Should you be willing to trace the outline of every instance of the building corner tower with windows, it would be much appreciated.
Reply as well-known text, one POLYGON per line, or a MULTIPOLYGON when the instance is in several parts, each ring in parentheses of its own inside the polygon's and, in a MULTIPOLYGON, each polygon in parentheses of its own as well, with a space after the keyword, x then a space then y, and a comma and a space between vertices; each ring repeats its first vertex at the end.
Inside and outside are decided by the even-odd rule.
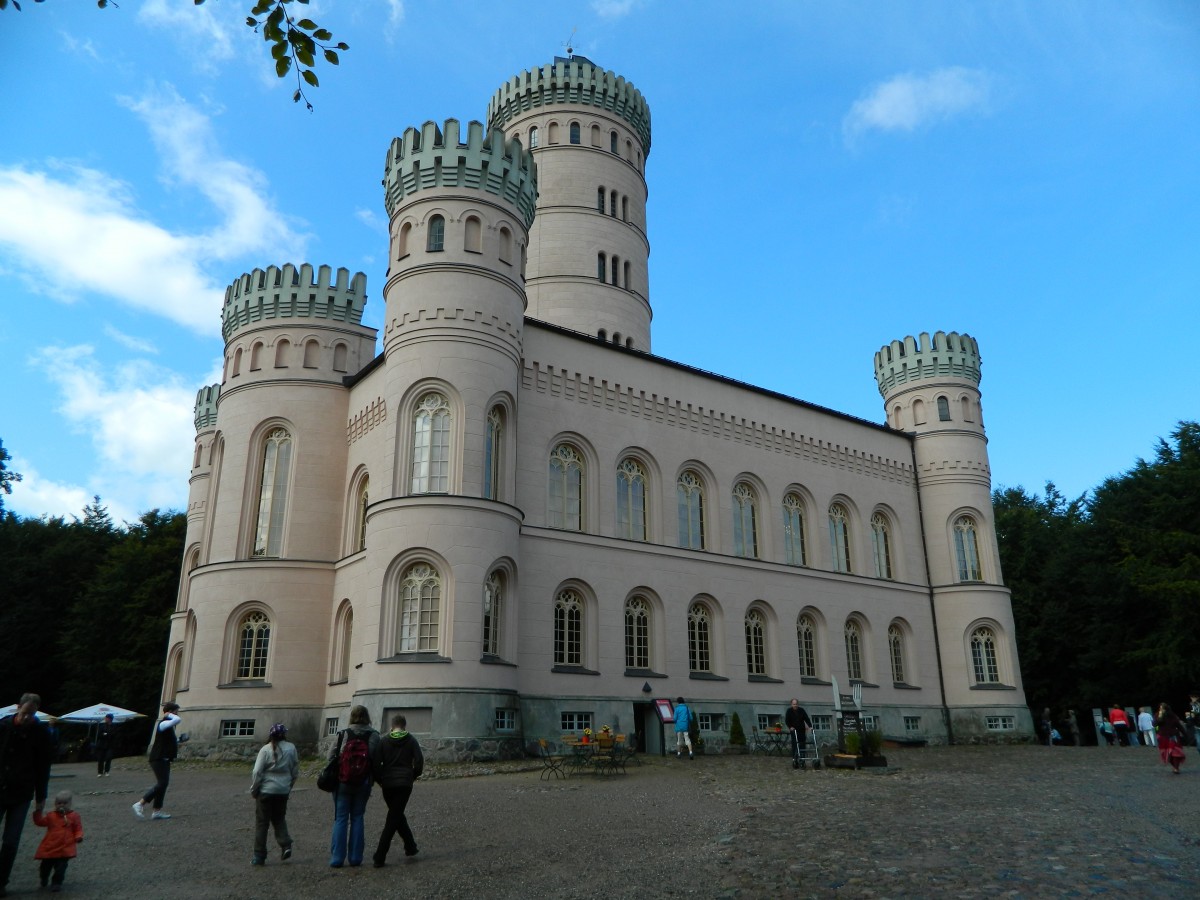
POLYGON ((433 759, 519 756, 530 741, 607 725, 648 752, 663 749, 652 699, 685 695, 710 749, 724 746, 735 711, 749 730, 774 724, 795 695, 826 733, 834 728, 833 684, 861 686, 865 714, 887 736, 930 740, 1013 740, 1033 734, 1020 680, 1010 600, 998 563, 975 339, 951 332, 894 341, 875 354, 875 373, 888 421, 878 424, 652 355, 646 207, 651 114, 642 93, 622 77, 576 56, 522 72, 492 95, 485 124, 448 119, 408 129, 386 149, 383 185, 390 234, 382 334, 364 325, 366 276, 305 265, 258 268, 229 285, 222 316, 226 356, 222 381, 197 394, 186 544, 177 608, 172 617, 163 693, 188 713, 191 753, 250 755, 281 718, 299 743, 315 749, 346 725, 351 705, 365 704, 376 724, 401 711, 433 759))

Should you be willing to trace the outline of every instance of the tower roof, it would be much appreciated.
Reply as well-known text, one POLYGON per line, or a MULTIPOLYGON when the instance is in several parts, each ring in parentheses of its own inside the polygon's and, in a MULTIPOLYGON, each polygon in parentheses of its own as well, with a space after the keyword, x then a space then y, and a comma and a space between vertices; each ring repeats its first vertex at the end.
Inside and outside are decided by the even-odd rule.
POLYGON ((932 336, 924 331, 918 337, 908 336, 902 341, 893 341, 875 353, 875 371, 879 392, 886 398, 891 391, 904 384, 922 379, 951 377, 965 379, 977 385, 981 377, 981 362, 977 342, 970 335, 938 331, 932 336))
POLYGON ((348 269, 338 268, 336 282, 332 280, 333 269, 321 265, 314 280, 312 266, 306 263, 298 268, 289 262, 282 267, 270 266, 266 270, 256 269, 241 276, 226 289, 222 320, 223 337, 227 340, 242 327, 264 319, 301 318, 325 319, 360 324, 366 301, 366 275, 360 272, 351 279, 348 269))

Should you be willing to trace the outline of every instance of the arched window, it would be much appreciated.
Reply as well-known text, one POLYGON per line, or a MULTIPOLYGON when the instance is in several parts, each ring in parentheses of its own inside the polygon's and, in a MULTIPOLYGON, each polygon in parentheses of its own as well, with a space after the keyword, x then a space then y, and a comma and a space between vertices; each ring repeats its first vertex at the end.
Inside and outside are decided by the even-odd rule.
POLYGON ((627 290, 631 288, 630 280, 631 266, 630 261, 625 261, 623 264, 623 285, 627 290))
POLYGON ((409 246, 412 228, 412 222, 405 222, 400 229, 398 243, 398 252, 397 259, 401 259, 408 255, 410 251, 409 246))
POLYGON ((797 638, 800 673, 802 677, 817 678, 816 635, 817 631, 815 622, 810 615, 801 615, 797 621, 797 638))
POLYGON ((356 528, 354 544, 354 551, 360 551, 365 549, 366 539, 366 529, 367 511, 369 503, 369 479, 364 477, 361 483, 356 500, 356 528))
POLYGON ((347 601, 340 610, 335 625, 334 642, 334 656, 331 664, 330 677, 331 683, 346 682, 349 677, 351 652, 353 635, 353 609, 347 601))
POLYGON ((902 423, 902 408, 900 405, 896 405, 892 411, 892 427, 897 430, 901 429, 902 423))
POLYGON ((501 262, 507 263, 511 264, 512 250, 512 233, 507 227, 501 226, 499 230, 499 258, 501 262))
POLYGON ((261 361, 263 346, 262 342, 257 342, 252 345, 251 351, 250 366, 250 371, 256 371, 261 369, 261 361))
POLYGON ((340 342, 334 345, 333 370, 339 372, 346 372, 348 368, 347 359, 348 361, 348 348, 346 344, 340 342))
POLYGON ((783 499, 783 526, 785 546, 785 562, 790 565, 800 566, 807 565, 804 526, 804 504, 800 496, 794 492, 790 492, 783 499))
POLYGON ((621 217, 623 221, 627 222, 629 221, 628 206, 628 197, 623 195, 622 200, 622 215, 621 217))
POLYGON ((270 621, 265 613, 256 610, 249 613, 243 618, 238 627, 239 645, 235 677, 239 680, 248 679, 265 680, 269 650, 271 629, 270 621))
POLYGON ((617 212, 618 193, 614 189, 610 194, 609 215, 616 218, 617 212))
POLYGON ((591 145, 595 147, 601 147, 601 128, 596 124, 592 124, 590 128, 590 133, 591 145))
POLYGON ((980 684, 987 683, 991 684, 1000 682, 996 650, 996 638, 992 629, 986 626, 978 628, 972 633, 970 643, 972 666, 975 682, 980 684))
POLYGON ((580 126, 578 122, 572 122, 569 127, 570 143, 575 145, 580 144, 581 134, 580 126))
POLYGON ((319 356, 320 350, 318 341, 313 339, 306 342, 304 346, 303 367, 308 368, 316 368, 319 364, 319 356))
POLYGON ((976 521, 970 516, 959 516, 954 525, 954 536, 957 565, 957 571, 958 581, 962 582, 983 580, 979 557, 976 521))
POLYGON ((583 666, 582 647, 583 600, 575 590, 562 590, 556 599, 554 610, 554 664, 561 666, 583 666))
POLYGON ((747 666, 749 675, 766 675, 765 632, 767 627, 762 612, 756 609, 747 613, 745 620, 745 633, 747 666))
POLYGON ((618 153, 618 133, 614 130, 610 132, 610 152, 614 154, 618 153))
POLYGON ((263 449, 263 460, 260 479, 253 556, 258 557, 277 557, 281 555, 283 530, 285 519, 293 444, 291 436, 285 428, 275 428, 267 435, 263 449))
POLYGON ((888 630, 888 640, 893 682, 904 683, 906 679, 904 635, 901 627, 893 623, 888 630))
POLYGON ((630 161, 634 160, 633 159, 633 149, 632 142, 626 139, 625 146, 625 158, 630 161))
POLYGON ((439 393, 429 393, 422 398, 414 414, 413 421, 412 472, 410 494, 445 493, 449 490, 450 407, 446 398, 439 393))
POLYGON ((940 396, 936 399, 939 418, 940 421, 951 421, 949 402, 948 398, 944 396, 940 396))
POLYGON ((708 673, 712 672, 711 661, 712 616, 707 607, 701 603, 694 603, 688 610, 688 638, 689 672, 708 673))
POLYGON ((605 210, 606 189, 602 186, 597 188, 597 208, 599 212, 603 214, 605 210))
POLYGON ((732 495, 733 507, 733 524, 734 552, 736 556, 747 558, 758 558, 756 496, 750 485, 745 482, 741 482, 734 486, 732 495))
POLYGON ((426 563, 417 563, 410 566, 403 574, 400 585, 398 626, 396 646, 399 653, 409 653, 425 651, 437 651, 439 646, 440 600, 440 578, 436 570, 426 563))
POLYGON ((487 419, 485 441, 483 495, 484 499, 499 500, 501 465, 501 452, 503 432, 503 411, 498 405, 490 410, 487 419))
POLYGON ((275 368, 285 368, 289 366, 290 342, 285 338, 279 340, 276 346, 274 365, 275 368))
POLYGON ((921 425, 926 423, 925 406, 924 402, 919 399, 914 399, 912 406, 914 425, 921 425))
POLYGON ((611 260, 611 284, 616 285, 618 284, 618 278, 620 261, 618 256, 614 255, 611 260))
POLYGON ((530 128, 529 135, 529 143, 530 149, 538 148, 539 144, 539 135, 538 128, 535 126, 530 128))
POLYGON ((468 216, 465 221, 464 226, 464 250, 468 252, 479 253, 482 251, 482 228, 480 219, 475 216, 468 216))
POLYGON ((235 350, 233 357, 231 369, 231 377, 236 377, 240 374, 241 362, 243 352, 240 347, 235 350))
POLYGON ((607 272, 607 256, 602 252, 597 254, 597 277, 599 281, 603 282, 606 280, 607 272))
POLYGON ((551 145, 559 143, 559 128, 557 123, 553 122, 548 125, 548 140, 551 145))
POLYGON ((848 619, 845 624, 844 631, 845 646, 849 678, 853 680, 863 680, 862 650, 862 632, 859 623, 853 619, 848 619))
POLYGON ((892 579, 892 564, 890 554, 890 526, 885 516, 880 513, 875 513, 872 517, 871 522, 873 557, 876 577, 887 579, 892 579))
POLYGON ((834 503, 829 507, 828 519, 832 558, 832 565, 835 572, 851 572, 851 562, 849 544, 849 515, 845 506, 839 503, 834 503))
POLYGON ((484 584, 483 609, 483 654, 497 656, 501 655, 501 636, 504 594, 504 579, 502 573, 494 571, 484 584))
POLYGON ((445 219, 440 215, 436 215, 430 218, 427 231, 427 251, 432 252, 438 252, 443 251, 444 247, 445 229, 445 219))
POLYGON ((642 541, 646 540, 646 473, 641 464, 632 459, 624 459, 617 469, 616 477, 617 537, 642 541))
POLYGON ((677 500, 679 535, 679 546, 687 549, 698 550, 705 550, 704 509, 704 484, 696 473, 690 470, 682 473, 677 483, 677 500))
POLYGON ((583 457, 576 448, 568 444, 560 444, 552 451, 549 462, 548 505, 548 527, 577 531, 583 531, 583 496, 585 469, 583 457))
POLYGON ((650 669, 650 606, 644 597, 634 596, 625 605, 625 668, 650 669))
POLYGON ((964 396, 960 399, 961 415, 963 421, 966 422, 973 422, 973 420, 970 398, 964 396))

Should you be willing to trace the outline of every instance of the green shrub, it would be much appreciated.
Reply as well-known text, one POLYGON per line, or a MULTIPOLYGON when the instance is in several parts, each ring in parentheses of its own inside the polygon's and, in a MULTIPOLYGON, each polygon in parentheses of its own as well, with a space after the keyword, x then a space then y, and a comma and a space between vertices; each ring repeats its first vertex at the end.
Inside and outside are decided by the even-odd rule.
POLYGON ((729 744, 733 746, 746 746, 746 738, 740 718, 737 712, 733 712, 731 720, 729 744))

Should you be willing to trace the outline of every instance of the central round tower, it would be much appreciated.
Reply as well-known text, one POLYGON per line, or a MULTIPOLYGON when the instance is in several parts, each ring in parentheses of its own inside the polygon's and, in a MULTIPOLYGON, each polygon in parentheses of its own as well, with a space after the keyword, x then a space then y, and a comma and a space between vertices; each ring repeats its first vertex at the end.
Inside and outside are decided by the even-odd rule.
POLYGON ((501 87, 488 105, 487 128, 501 128, 532 152, 537 166, 539 189, 534 223, 531 230, 526 275, 528 316, 648 352, 652 311, 649 298, 645 165, 651 142, 649 109, 640 92, 622 77, 578 56, 518 74, 501 87))

